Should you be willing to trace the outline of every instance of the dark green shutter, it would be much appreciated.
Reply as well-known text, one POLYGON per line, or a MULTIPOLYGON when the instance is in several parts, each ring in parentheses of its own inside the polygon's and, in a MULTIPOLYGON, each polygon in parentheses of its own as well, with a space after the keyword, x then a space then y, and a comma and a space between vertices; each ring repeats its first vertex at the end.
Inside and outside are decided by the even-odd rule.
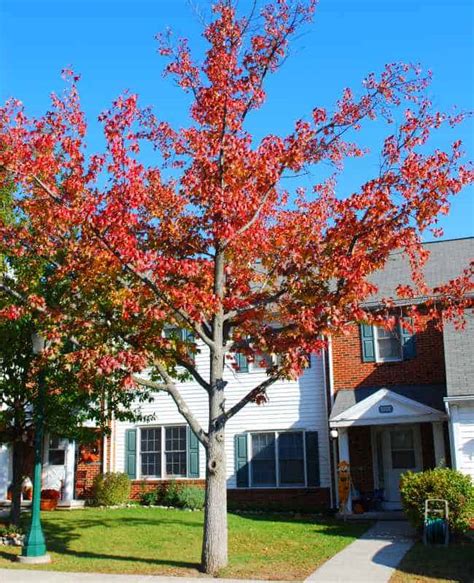
POLYGON ((315 431, 309 431, 305 433, 306 459, 307 486, 319 487, 320 483, 319 451, 318 440, 318 433, 315 431))
POLYGON ((248 464, 247 441, 247 434, 239 434, 234 437, 234 450, 235 463, 236 483, 237 487, 249 487, 248 464))
POLYGON ((372 326, 367 324, 361 324, 360 327, 361 342, 362 354, 362 358, 363 362, 375 362, 374 330, 372 326))
POLYGON ((402 347, 403 357, 404 360, 411 359, 415 358, 416 354, 416 334, 409 331, 403 325, 403 321, 407 322, 411 325, 413 324, 413 320, 410 318, 402 318, 400 322, 401 336, 402 347))
POLYGON ((235 358, 237 366, 237 372, 248 372, 249 368, 248 365, 248 361, 245 355, 240 353, 236 353, 238 354, 235 354, 235 358))
POLYGON ((188 478, 199 478, 199 441, 195 433, 188 426, 188 478))
POLYGON ((136 467, 137 453, 136 449, 137 429, 127 429, 125 432, 125 473, 128 474, 129 478, 134 479, 136 478, 136 467))

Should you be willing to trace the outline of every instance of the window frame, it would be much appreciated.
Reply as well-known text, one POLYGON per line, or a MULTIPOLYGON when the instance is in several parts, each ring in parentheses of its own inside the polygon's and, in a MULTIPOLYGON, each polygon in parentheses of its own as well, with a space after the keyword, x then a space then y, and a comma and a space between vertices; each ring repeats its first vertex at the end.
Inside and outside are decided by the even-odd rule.
POLYGON ((397 331, 396 336, 397 342, 398 340, 399 356, 397 357, 381 357, 379 349, 379 329, 381 328, 386 331, 388 329, 378 326, 374 325, 372 326, 374 337, 374 343, 375 363, 401 362, 404 360, 403 355, 403 347, 402 338, 401 323, 398 318, 396 326, 393 328, 393 332, 397 331))
MULTIPOLYGON (((144 475, 142 471, 142 453, 143 455, 142 448, 142 430, 147 430, 160 429, 160 451, 159 449, 161 474, 163 474, 163 426, 152 426, 140 427, 137 433, 137 453, 138 451, 137 459, 137 463, 139 471, 137 474, 146 479, 161 479, 157 476, 148 475, 144 475)), ((146 453, 158 453, 156 452, 145 452, 146 453)))
POLYGON ((66 457, 68 446, 68 442, 67 438, 63 438, 56 435, 49 435, 47 441, 47 460, 48 466, 65 466, 67 461, 66 457), (63 456, 63 463, 51 463, 51 452, 62 452, 63 456), (58 444, 56 447, 51 445, 54 440, 57 440, 58 444))
POLYGON ((189 425, 182 423, 169 423, 171 424, 151 425, 147 425, 137 426, 137 443, 136 480, 161 480, 165 481, 174 479, 185 480, 190 480, 197 479, 188 477, 189 471, 189 462, 188 458, 189 454, 189 425), (185 444, 186 475, 167 474, 166 469, 166 428, 179 428, 177 427, 186 429, 185 444), (142 455, 141 440, 142 430, 148 430, 151 429, 161 429, 161 438, 160 442, 161 446, 160 454, 161 466, 161 476, 144 475, 142 472, 142 455))
POLYGON ((285 429, 283 430, 250 430, 245 433, 247 440, 248 464, 248 486, 239 487, 239 489, 288 489, 309 488, 308 484, 306 452, 306 432, 314 430, 300 429, 285 429), (297 484, 281 484, 280 475, 279 436, 282 434, 288 434, 290 433, 298 433, 302 435, 303 462, 304 478, 304 482, 297 484), (253 434, 266 434, 269 433, 274 433, 275 461, 275 485, 253 485, 253 473, 252 469, 253 461, 253 434))

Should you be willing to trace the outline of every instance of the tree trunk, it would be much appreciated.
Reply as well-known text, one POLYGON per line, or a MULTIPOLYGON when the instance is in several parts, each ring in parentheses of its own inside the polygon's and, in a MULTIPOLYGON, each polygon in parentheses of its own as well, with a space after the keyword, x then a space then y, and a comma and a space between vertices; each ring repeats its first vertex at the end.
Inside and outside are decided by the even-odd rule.
POLYGON ((12 453, 13 451, 12 460, 13 473, 12 486, 12 495, 10 515, 10 523, 14 525, 18 526, 20 522, 21 504, 21 495, 23 476, 23 467, 24 463, 23 456, 23 443, 19 441, 14 441, 12 445, 12 453))
POLYGON ((227 503, 224 428, 209 436, 209 445, 207 449, 206 489, 204 527, 204 534, 202 554, 202 568, 204 572, 214 575, 218 574, 219 570, 225 567, 228 561, 227 546, 227 503))

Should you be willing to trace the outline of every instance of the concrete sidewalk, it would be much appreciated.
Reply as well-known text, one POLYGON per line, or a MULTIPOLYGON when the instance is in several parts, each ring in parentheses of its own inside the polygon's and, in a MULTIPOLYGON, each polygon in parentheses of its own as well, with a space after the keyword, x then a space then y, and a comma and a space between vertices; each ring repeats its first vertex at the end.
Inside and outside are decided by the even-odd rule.
POLYGON ((93 573, 80 573, 60 572, 41 570, 0 569, 0 582, 3 583, 199 583, 211 581, 217 583, 265 583, 262 581, 246 580, 222 579, 207 577, 175 577, 144 575, 128 575, 93 573))
POLYGON ((361 537, 329 560, 306 579, 307 582, 324 583, 384 583, 388 582, 393 573, 394 569, 400 562, 403 557, 415 542, 415 533, 406 521, 379 521, 361 537))

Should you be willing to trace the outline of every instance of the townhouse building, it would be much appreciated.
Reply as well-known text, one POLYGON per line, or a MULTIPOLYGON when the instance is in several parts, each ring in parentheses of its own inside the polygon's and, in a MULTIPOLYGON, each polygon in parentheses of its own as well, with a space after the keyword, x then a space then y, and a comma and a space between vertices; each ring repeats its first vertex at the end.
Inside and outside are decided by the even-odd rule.
MULTIPOLYGON (((442 329, 427 321, 425 330, 413 334, 407 326, 408 308, 415 301, 422 311, 427 298, 420 297, 409 301, 396 298, 396 285, 410 283, 410 269, 401 253, 393 253, 384 270, 373 277, 380 291, 367 304, 376 308, 382 298, 393 297, 397 326, 391 331, 365 324, 354 324, 349 335, 332 336, 323 355, 311 355, 308 367, 298 381, 276 383, 268 391, 269 402, 263 405, 250 403, 228 422, 226 434, 227 480, 229 505, 236 507, 260 507, 311 511, 338 506, 337 464, 341 461, 349 462, 353 486, 349 509, 400 509, 399 477, 406 470, 417 471, 441 465, 450 465, 474 476, 474 381, 473 362, 474 318, 466 312, 468 323, 465 331, 457 331, 448 322, 442 329)), ((205 485, 205 453, 168 394, 154 393, 152 402, 142 405, 142 412, 148 421, 136 424, 113 420, 109 437, 97 435, 96 443, 84 445, 47 435, 44 451, 43 487, 61 489, 64 506, 89 497, 93 480, 99 472, 114 471, 126 472, 132 481, 132 497, 136 499, 142 494, 172 480, 189 484, 205 485)), ((428 286, 434 287, 459 275, 474 257, 474 237, 425 244, 431 255, 424 270, 428 286)), ((227 406, 231 406, 265 378, 266 370, 239 357, 237 370, 229 364, 225 371, 227 406)), ((196 381, 186 381, 180 387, 184 398, 203 426, 207 424, 207 397, 196 381)), ((0 501, 6 498, 11 475, 11 456, 7 446, 0 446, 0 501)), ((208 373, 209 357, 206 346, 199 346, 195 364, 204 377, 208 373)))

